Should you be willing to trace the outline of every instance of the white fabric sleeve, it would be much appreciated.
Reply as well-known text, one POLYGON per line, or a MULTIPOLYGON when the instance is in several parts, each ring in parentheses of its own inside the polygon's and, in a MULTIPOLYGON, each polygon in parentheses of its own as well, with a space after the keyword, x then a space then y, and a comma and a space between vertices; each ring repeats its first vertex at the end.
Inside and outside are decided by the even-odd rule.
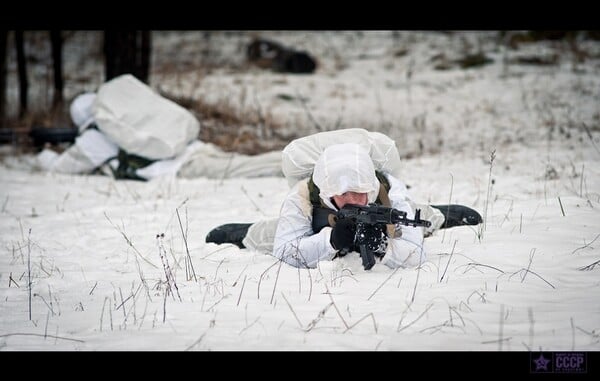
POLYGON ((307 180, 296 183, 284 201, 281 210, 274 241, 273 255, 283 261, 295 267, 310 268, 315 268, 320 260, 331 260, 335 256, 336 250, 330 245, 331 227, 325 227, 316 235, 312 229, 312 206, 309 200, 307 180))
POLYGON ((38 157, 41 168, 59 173, 78 174, 91 172, 112 157, 118 156, 118 147, 104 135, 95 129, 86 129, 82 134, 75 139, 75 143, 69 147, 59 155, 49 153, 45 149, 38 157))
MULTIPOLYGON (((401 230, 401 237, 388 240, 388 246, 384 257, 381 263, 391 268, 404 267, 416 267, 426 261, 426 253, 423 247, 424 232, 423 227, 401 226, 396 228, 401 230)), ((407 218, 413 219, 415 214, 408 196, 408 191, 404 183, 388 174, 387 178, 391 186, 388 194, 393 208, 403 211, 407 213, 407 218)))
POLYGON ((75 145, 79 146, 81 151, 95 167, 98 167, 104 163, 109 159, 118 155, 119 147, 105 135, 96 129, 86 129, 81 135, 76 138, 75 145))

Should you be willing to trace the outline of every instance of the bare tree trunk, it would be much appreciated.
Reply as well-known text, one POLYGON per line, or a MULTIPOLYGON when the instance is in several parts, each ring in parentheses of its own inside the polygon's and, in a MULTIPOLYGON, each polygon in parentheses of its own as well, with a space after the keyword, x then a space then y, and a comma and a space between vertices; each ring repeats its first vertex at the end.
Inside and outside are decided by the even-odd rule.
POLYGON ((0 30, 0 128, 4 128, 6 119, 6 79, 7 73, 6 66, 7 48, 8 30, 0 30))
POLYGON ((151 40, 149 31, 104 31, 105 72, 105 79, 106 81, 123 74, 132 74, 143 82, 148 83, 151 52, 151 40))
POLYGON ((53 108, 59 107, 63 102, 63 94, 64 86, 62 68, 62 46, 63 42, 62 38, 61 31, 57 30, 51 30, 50 33, 51 45, 53 64, 54 81, 53 108))
POLYGON ((142 80, 146 83, 148 83, 150 72, 151 48, 151 35, 150 31, 142 31, 141 34, 140 59, 139 66, 139 72, 140 78, 145 78, 142 80))
POLYGON ((105 82, 115 77, 114 71, 115 71, 116 62, 118 59, 116 56, 116 32, 110 31, 104 31, 104 36, 103 48, 105 59, 105 82))
POLYGON ((21 118, 25 115, 27 111, 28 89, 28 85, 26 65, 25 55, 24 50, 24 42, 23 38, 24 32, 17 30, 15 33, 15 42, 17 54, 18 77, 19 79, 19 118, 21 118))

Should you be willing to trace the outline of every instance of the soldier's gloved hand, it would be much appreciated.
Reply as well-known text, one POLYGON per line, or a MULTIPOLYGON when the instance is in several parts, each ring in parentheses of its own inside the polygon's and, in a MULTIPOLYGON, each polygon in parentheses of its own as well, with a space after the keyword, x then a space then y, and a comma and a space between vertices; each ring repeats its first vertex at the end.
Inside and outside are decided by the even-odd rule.
POLYGON ((345 219, 338 219, 335 226, 333 228, 331 234, 330 242, 333 248, 337 250, 341 250, 345 248, 349 249, 353 246, 356 230, 356 225, 353 221, 343 218, 345 219))

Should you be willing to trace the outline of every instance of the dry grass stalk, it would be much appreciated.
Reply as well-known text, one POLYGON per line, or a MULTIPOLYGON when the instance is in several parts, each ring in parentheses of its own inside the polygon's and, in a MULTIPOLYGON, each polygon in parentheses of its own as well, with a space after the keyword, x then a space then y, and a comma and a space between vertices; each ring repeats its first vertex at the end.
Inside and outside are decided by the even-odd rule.
POLYGON ((76 339, 59 336, 53 335, 30 333, 7 333, 9 334, 4 334, 0 335, 0 337, 21 336, 43 337, 45 338, 48 337, 56 339, 71 341, 80 342, 78 343, 83 343, 86 341, 82 340, 76 339))
POLYGON ((401 268, 399 267, 397 268, 379 285, 367 299, 368 300, 370 300, 381 287, 401 268))
POLYGON ((450 257, 447 263, 443 273, 441 277, 439 282, 441 283, 445 275, 448 268, 450 262, 452 258, 455 248, 456 245, 458 240, 455 240, 453 246, 450 256, 450 257))
POLYGON ((493 164, 495 157, 495 151, 497 150, 493 149, 490 155, 489 170, 489 171, 487 191, 486 202, 485 202, 483 222, 482 228, 480 232, 480 241, 483 237, 483 233, 486 231, 487 223, 487 215, 492 183, 492 172, 493 164))
POLYGON ((281 294, 283 298, 287 304, 301 328, 303 328, 303 325, 297 315, 289 302, 283 293, 283 291, 281 294))
POLYGON ((332 302, 327 305, 318 313, 317 317, 310 322, 304 330, 306 332, 308 332, 312 330, 316 325, 325 315, 325 314, 330 307, 333 306, 333 302, 332 302))
POLYGON ((171 294, 174 299, 174 294, 173 290, 174 288, 180 301, 182 300, 171 268, 166 254, 166 250, 164 247, 162 240, 164 237, 164 233, 156 236, 159 254, 163 268, 166 278, 166 294, 171 294))
POLYGON ((141 254, 133 244, 129 238, 122 229, 115 225, 105 212, 104 213, 105 218, 109 221, 109 222, 123 237, 126 241, 129 246, 133 249, 135 253, 147 263, 151 265, 153 267, 157 269, 159 268, 141 254))
POLYGON ((585 248, 588 247, 597 240, 600 236, 600 234, 598 234, 591 242, 585 245, 574 250, 571 254, 573 254, 577 251, 585 248))
POLYGON ((278 269, 276 274, 276 278, 274 284, 271 298, 270 303, 271 305, 273 302, 274 296, 278 281, 281 268, 283 261, 280 261, 279 264, 278 269))
POLYGON ((565 213, 560 197, 561 196, 558 196, 558 200, 561 210, 563 217, 566 216, 565 213))
POLYGON ((242 295, 246 281, 246 277, 247 277, 245 274, 244 279, 241 290, 240 291, 240 292, 236 306, 240 306, 239 305, 242 295))
POLYGON ((261 283, 263 278, 269 270, 277 264, 281 260, 277 260, 272 264, 263 272, 259 278, 258 286, 257 287, 257 299, 260 299, 260 289, 261 283))
POLYGON ((355 326, 357 325, 365 319, 370 316, 371 317, 373 322, 374 328, 376 334, 378 333, 378 329, 376 321, 373 313, 368 313, 368 314, 364 316, 356 322, 347 328, 343 333, 345 333, 347 332, 355 326))
POLYGON ((334 301, 330 291, 329 290, 327 286, 327 284, 325 284, 325 285, 327 292, 328 295, 330 299, 333 304, 336 311, 343 323, 347 330, 349 326, 343 317, 340 311, 334 301))
MULTIPOLYGON (((430 303, 422 313, 415 319, 411 322, 405 326, 402 327, 401 325, 403 318, 400 320, 398 325, 397 332, 399 332, 411 326, 424 316, 427 312, 433 305, 433 303, 430 303)), ((412 301, 410 305, 409 303, 409 306, 412 305, 412 301)))
MULTIPOLYGON (((193 265, 187 241, 187 236, 183 228, 179 213, 177 208, 176 207, 176 212, 179 223, 186 250, 186 279, 188 279, 189 281, 188 266, 193 276, 195 282, 197 282, 197 279, 195 271, 193 265)), ((187 212, 186 214, 186 227, 187 225, 187 212)))
POLYGON ((30 259, 31 249, 31 242, 30 238, 31 234, 31 229, 30 227, 28 234, 28 239, 27 243, 28 251, 27 261, 28 271, 28 303, 29 319, 31 322, 32 318, 32 292, 31 288, 32 284, 31 279, 31 263, 30 259))

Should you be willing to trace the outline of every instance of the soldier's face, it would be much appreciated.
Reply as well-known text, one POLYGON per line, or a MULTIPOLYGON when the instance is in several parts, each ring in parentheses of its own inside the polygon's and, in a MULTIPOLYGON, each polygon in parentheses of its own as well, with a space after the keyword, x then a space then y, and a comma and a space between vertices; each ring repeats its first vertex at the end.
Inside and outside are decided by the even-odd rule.
POLYGON ((339 209, 343 208, 344 205, 348 204, 367 205, 368 197, 367 193, 360 193, 349 191, 341 195, 337 195, 333 196, 333 200, 339 209))

